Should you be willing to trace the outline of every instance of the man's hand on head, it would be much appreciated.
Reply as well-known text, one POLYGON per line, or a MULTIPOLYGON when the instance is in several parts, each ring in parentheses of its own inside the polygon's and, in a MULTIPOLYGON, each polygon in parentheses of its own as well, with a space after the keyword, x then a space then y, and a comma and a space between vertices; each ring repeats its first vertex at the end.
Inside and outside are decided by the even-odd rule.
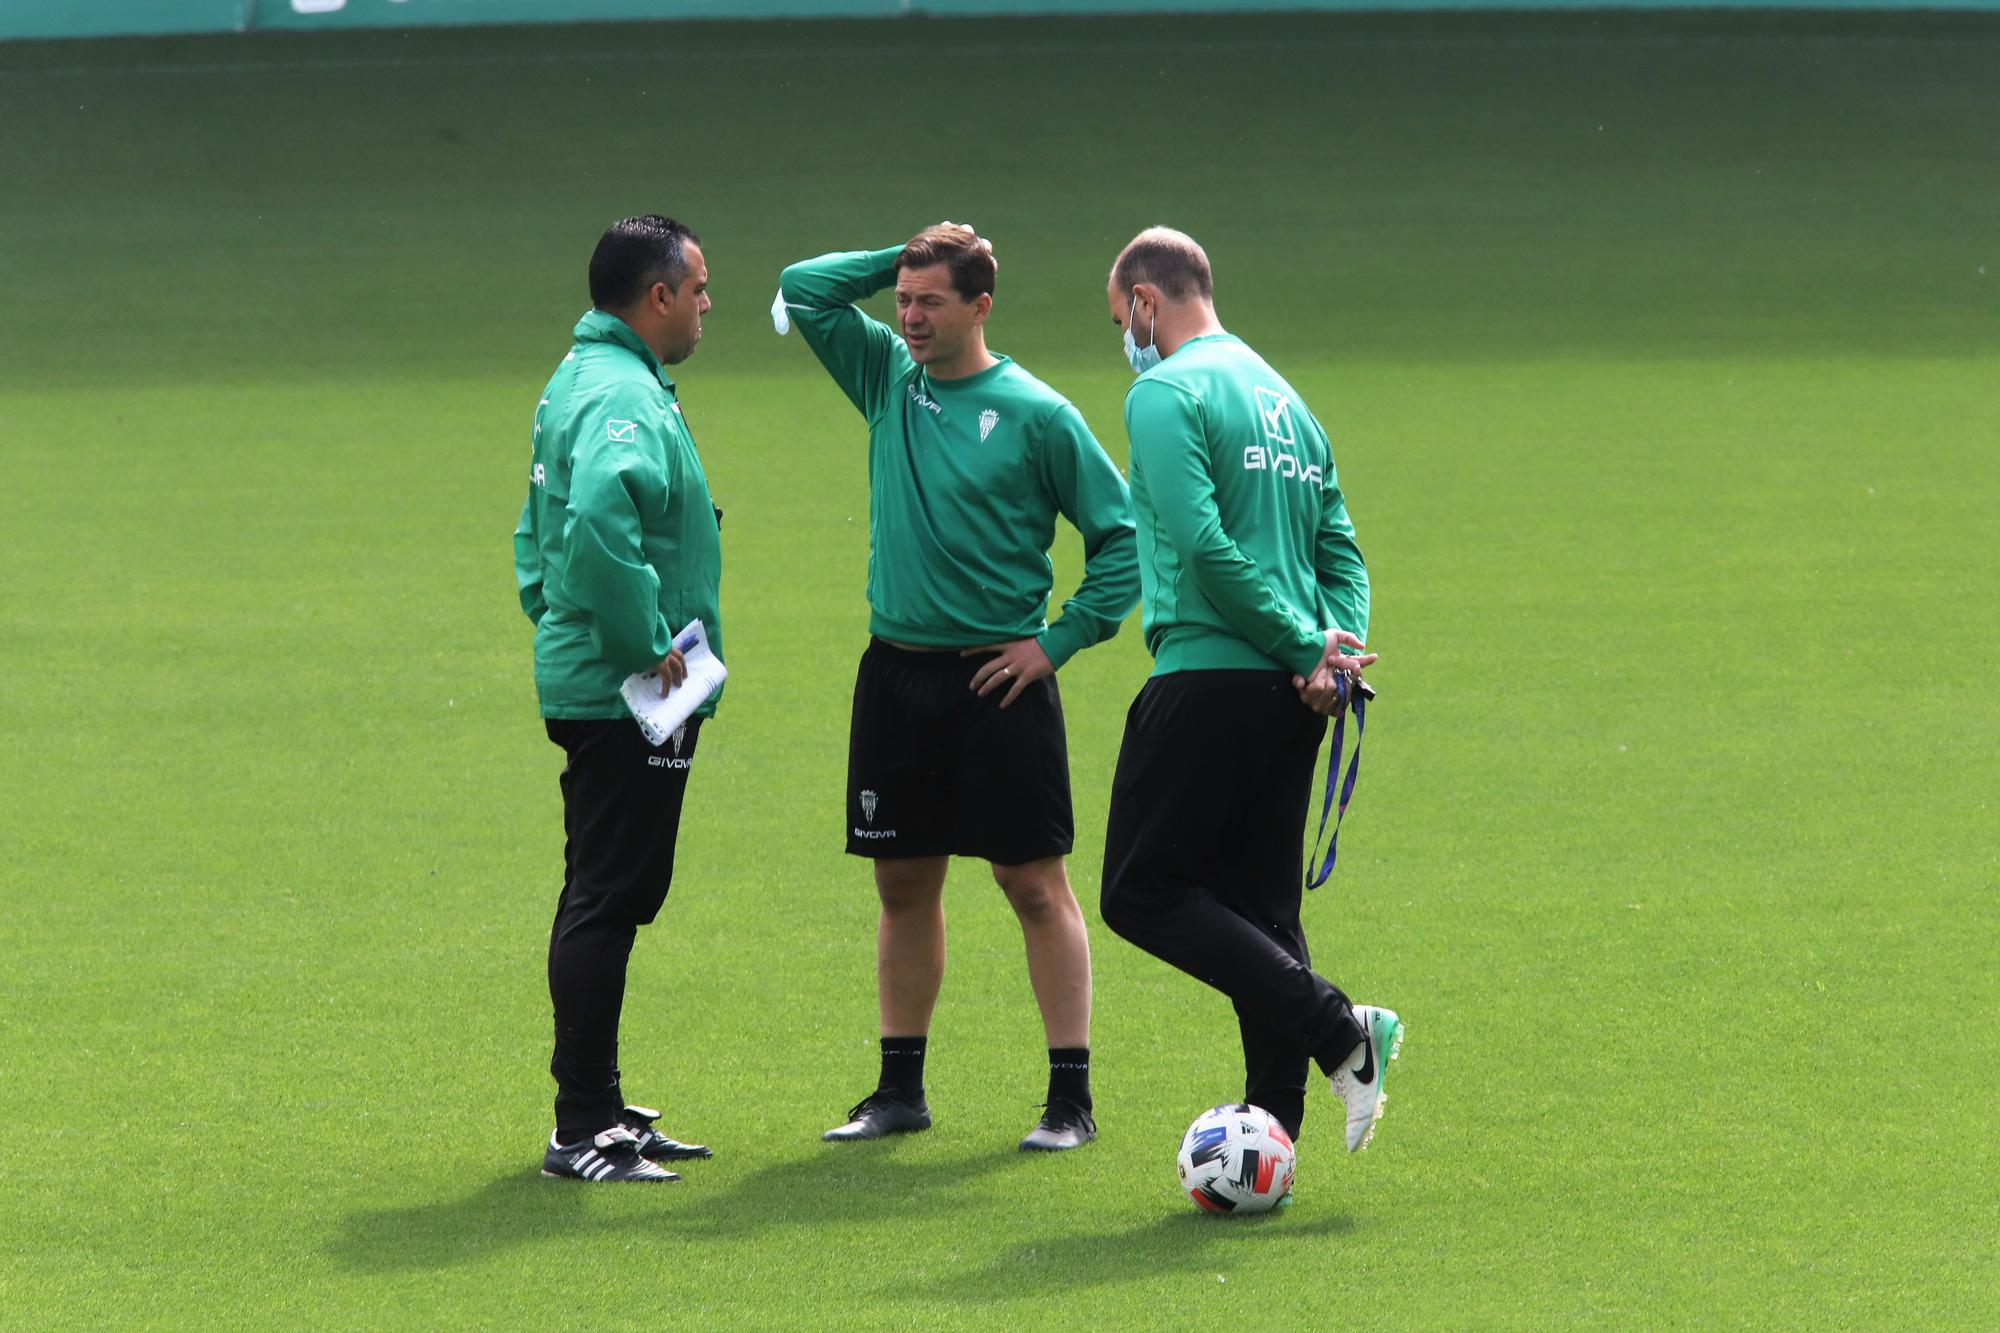
POLYGON ((990 254, 993 249, 990 241, 978 235, 974 227, 968 224, 960 224, 945 219, 940 225, 963 232, 977 241, 977 249, 982 252, 990 254))

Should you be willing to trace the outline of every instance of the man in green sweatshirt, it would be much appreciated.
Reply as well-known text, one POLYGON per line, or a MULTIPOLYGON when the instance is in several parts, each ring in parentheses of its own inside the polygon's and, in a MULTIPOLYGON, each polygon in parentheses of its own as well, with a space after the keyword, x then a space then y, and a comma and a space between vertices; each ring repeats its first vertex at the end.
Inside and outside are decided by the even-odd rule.
POLYGON ((1125 405, 1143 587, 1144 631, 1156 668, 1129 711, 1112 793, 1101 903, 1104 920, 1119 935, 1231 997, 1238 1017, 1246 1068, 1245 1100, 1270 1112, 1296 1138, 1301 1127, 1309 1059, 1318 1063, 1345 1106, 1347 1148, 1364 1147, 1381 1112, 1384 1067, 1401 1041, 1402 1023, 1390 1009, 1355 1004, 1313 969, 1300 918, 1302 837, 1325 718, 1375 655, 1360 653, 1369 613, 1369 585, 1324 431, 1292 387, 1215 317, 1211 266, 1200 246, 1182 232, 1152 227, 1123 248, 1108 284, 1109 308, 1137 378, 1125 405))
POLYGON ((1073 406, 1008 358, 988 352, 984 334, 998 270, 990 244, 970 228, 945 222, 887 249, 830 254, 786 268, 772 316, 781 334, 796 322, 815 355, 869 425, 871 642, 859 664, 851 725, 847 801, 847 851, 872 859, 879 900, 877 971, 882 1061, 877 1088, 823 1137, 840 1143, 929 1127, 923 1072, 929 1028, 946 961, 942 890, 952 854, 983 858, 1018 916, 1050 1052, 1046 1112, 1019 1147, 1050 1152, 1080 1146, 1096 1136, 1088 1073, 1090 982, 1087 930, 1065 874, 1073 833, 1064 726, 1054 673, 1079 651, 1112 636, 1137 599, 1138 575, 1128 488, 1073 406), (1083 580, 1053 625, 1045 619, 1054 576, 1048 556, 1058 513, 1081 531, 1087 556, 1083 580), (900 334, 853 304, 893 286, 900 334))
POLYGON ((703 721, 715 712, 714 698, 662 745, 650 745, 620 696, 627 676, 651 672, 663 692, 686 679, 684 652, 670 637, 698 618, 715 653, 721 654, 719 514, 666 367, 692 355, 709 305, 707 272, 698 237, 677 221, 651 214, 619 221, 604 233, 589 263, 590 309, 574 327, 574 343, 542 393, 533 423, 528 493, 514 540, 520 603, 534 624, 535 679, 547 735, 564 750, 565 878, 550 937, 547 970, 554 1015, 555 1128, 544 1156, 543 1174, 596 1182, 679 1180, 661 1161, 709 1156, 707 1147, 677 1142, 652 1127, 659 1112, 623 1103, 618 1064, 618 1033, 627 965, 637 928, 653 921, 668 894, 682 804, 703 721))

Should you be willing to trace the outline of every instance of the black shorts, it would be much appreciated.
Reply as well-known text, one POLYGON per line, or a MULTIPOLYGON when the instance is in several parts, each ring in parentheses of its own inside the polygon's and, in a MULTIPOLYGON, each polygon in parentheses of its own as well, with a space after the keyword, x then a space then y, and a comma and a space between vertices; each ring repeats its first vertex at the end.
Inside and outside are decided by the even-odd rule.
POLYGON ((1070 853, 1073 843, 1073 823, 1064 726, 1057 683, 1052 676, 1026 686, 1010 708, 1001 709, 1004 687, 980 698, 968 686, 985 656, 961 657, 956 651, 916 652, 873 639, 862 657, 857 675, 851 724, 847 798, 847 852, 875 859, 965 854, 1007 866, 1070 853))

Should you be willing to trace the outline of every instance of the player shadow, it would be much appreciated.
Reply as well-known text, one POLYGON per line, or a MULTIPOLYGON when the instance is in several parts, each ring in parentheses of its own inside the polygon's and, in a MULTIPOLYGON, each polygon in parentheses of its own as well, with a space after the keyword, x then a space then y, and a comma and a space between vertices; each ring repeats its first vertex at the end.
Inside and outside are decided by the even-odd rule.
MULTIPOLYGON (((1025 1274, 1032 1274, 1035 1285, 1058 1290, 1153 1278, 1174 1270, 1208 1270, 1230 1261, 1230 1252, 1239 1246, 1267 1244, 1273 1231, 1289 1236, 1332 1236, 1353 1230, 1353 1219, 1341 1213, 1303 1219, 1288 1210, 1253 1216, 1215 1218, 1189 1208, 1123 1231, 1084 1230, 1067 1236, 1038 1238, 1015 1246, 984 1266, 935 1280, 935 1293, 948 1300, 972 1303, 1018 1301, 1025 1274)), ((885 1299, 897 1288, 884 1287, 885 1299)))
POLYGON ((687 1179, 675 1184, 598 1185, 542 1177, 533 1165, 497 1176, 467 1195, 409 1206, 358 1210, 345 1216, 324 1250, 339 1267, 362 1272, 442 1270, 536 1241, 582 1233, 611 1240, 622 1236, 652 1244, 724 1240, 789 1227, 839 1227, 870 1223, 890 1214, 900 1219, 950 1215, 965 1206, 958 1186, 1029 1160, 1011 1147, 936 1160, 907 1139, 875 1144, 829 1147, 822 1152, 738 1174, 709 1162, 674 1164, 687 1179))

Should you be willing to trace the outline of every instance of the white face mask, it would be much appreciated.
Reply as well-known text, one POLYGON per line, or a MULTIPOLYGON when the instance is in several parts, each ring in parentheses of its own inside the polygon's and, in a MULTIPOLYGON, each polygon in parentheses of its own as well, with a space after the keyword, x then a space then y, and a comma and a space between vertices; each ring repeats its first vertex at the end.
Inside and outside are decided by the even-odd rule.
POLYGON ((1128 295, 1128 315, 1123 337, 1124 350, 1134 374, 1142 374, 1160 363, 1161 357, 1156 338, 1157 310, 1149 322, 1149 344, 1142 348, 1137 345, 1132 330, 1136 315, 1136 290, 1128 295))

